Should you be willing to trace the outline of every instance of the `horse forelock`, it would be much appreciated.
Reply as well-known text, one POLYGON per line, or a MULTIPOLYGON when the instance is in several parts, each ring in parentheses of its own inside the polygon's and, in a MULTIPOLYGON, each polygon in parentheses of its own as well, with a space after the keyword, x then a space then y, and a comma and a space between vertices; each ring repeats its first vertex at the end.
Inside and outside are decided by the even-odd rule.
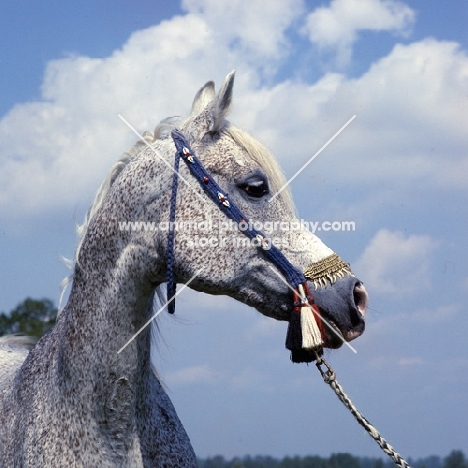
POLYGON ((244 149, 256 164, 264 170, 269 179, 271 188, 274 194, 280 191, 278 198, 285 206, 288 210, 294 213, 296 211, 290 190, 286 185, 286 179, 276 159, 267 148, 267 147, 249 133, 229 123, 222 130, 233 139, 235 143, 244 149))

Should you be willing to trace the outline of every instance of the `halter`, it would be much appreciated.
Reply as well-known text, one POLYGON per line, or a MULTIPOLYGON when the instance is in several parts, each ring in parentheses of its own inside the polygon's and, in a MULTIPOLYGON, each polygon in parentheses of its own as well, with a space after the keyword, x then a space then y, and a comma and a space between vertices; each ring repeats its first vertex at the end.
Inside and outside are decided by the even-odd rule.
POLYGON ((170 210, 170 224, 168 238, 167 269, 167 284, 168 310, 171 315, 175 310, 175 300, 176 284, 173 271, 174 265, 174 249, 176 206, 179 164, 181 158, 186 163, 192 175, 199 183, 205 192, 225 215, 239 225, 247 228, 240 231, 251 240, 253 244, 259 246, 263 254, 283 275, 294 290, 292 311, 287 334, 286 346, 291 352, 291 359, 295 362, 310 362, 315 358, 314 349, 321 353, 324 335, 319 310, 309 290, 304 274, 293 265, 278 248, 271 243, 262 232, 254 228, 247 218, 216 182, 191 149, 183 134, 177 130, 173 130, 172 135, 176 148, 170 210))

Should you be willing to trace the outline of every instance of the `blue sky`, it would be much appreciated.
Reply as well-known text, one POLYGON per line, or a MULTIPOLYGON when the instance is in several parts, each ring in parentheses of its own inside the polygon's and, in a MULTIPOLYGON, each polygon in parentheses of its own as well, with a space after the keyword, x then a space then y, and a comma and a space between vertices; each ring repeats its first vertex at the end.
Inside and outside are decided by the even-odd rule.
MULTIPOLYGON (((456 447, 467 451, 468 319, 464 309, 468 298, 467 208, 468 86, 467 32, 468 8, 466 0, 418 1, 339 0, 323 2, 293 0, 247 1, 186 0, 180 4, 168 1, 100 2, 5 2, 1 15, 0 184, 0 310, 9 311, 27 296, 58 298, 60 281, 68 273, 58 256, 72 256, 75 245, 74 220, 80 222, 106 172, 135 138, 116 116, 120 112, 140 130, 151 129, 164 117, 188 113, 193 95, 204 82, 213 78, 219 86, 230 69, 237 68, 234 108, 231 120, 259 136, 274 152, 289 177, 355 113, 358 117, 291 185, 301 218, 314 221, 355 220, 355 232, 319 232, 321 239, 346 260, 365 283, 371 296, 366 333, 354 343, 356 356, 346 348, 328 354, 345 388, 365 414, 404 456, 444 455, 456 447)), ((199 456, 258 454, 274 455, 345 452, 374 456, 380 455, 376 446, 339 404, 312 367, 292 365, 284 346, 285 324, 273 322, 235 301, 192 293, 179 296, 177 316, 160 318, 162 340, 155 360, 199 456)))

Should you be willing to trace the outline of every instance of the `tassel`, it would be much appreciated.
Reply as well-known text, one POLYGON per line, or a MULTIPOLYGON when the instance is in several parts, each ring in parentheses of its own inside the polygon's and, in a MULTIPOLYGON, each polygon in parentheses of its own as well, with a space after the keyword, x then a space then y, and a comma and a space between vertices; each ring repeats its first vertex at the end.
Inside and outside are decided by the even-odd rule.
POLYGON ((301 319, 302 341, 302 348, 308 349, 320 347, 323 343, 321 331, 316 320, 320 320, 320 316, 318 311, 318 307, 314 304, 310 305, 305 295, 303 286, 299 284, 299 293, 305 300, 302 305, 301 310, 301 319))
POLYGON ((298 299, 296 291, 294 294, 294 307, 290 317, 287 333, 286 340, 286 348, 293 352, 294 350, 298 350, 302 349, 302 341, 301 318, 301 310, 300 303, 298 299))
POLYGON ((321 352, 323 343, 321 327, 321 322, 318 308, 315 304, 309 305, 309 298, 313 301, 306 283, 298 286, 299 295, 296 291, 294 297, 294 308, 291 314, 286 340, 286 348, 291 351, 291 360, 296 363, 305 362, 312 362, 316 357, 315 351, 321 352), (307 293, 304 291, 304 285, 307 293))

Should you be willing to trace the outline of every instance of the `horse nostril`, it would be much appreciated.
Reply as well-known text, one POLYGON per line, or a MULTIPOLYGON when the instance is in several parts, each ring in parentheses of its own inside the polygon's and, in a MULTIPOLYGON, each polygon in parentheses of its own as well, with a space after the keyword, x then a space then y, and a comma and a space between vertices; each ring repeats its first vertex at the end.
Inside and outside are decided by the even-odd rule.
POLYGON ((368 303, 368 295, 362 282, 358 281, 355 285, 353 291, 353 297, 355 305, 357 309, 363 317, 365 314, 368 303))

